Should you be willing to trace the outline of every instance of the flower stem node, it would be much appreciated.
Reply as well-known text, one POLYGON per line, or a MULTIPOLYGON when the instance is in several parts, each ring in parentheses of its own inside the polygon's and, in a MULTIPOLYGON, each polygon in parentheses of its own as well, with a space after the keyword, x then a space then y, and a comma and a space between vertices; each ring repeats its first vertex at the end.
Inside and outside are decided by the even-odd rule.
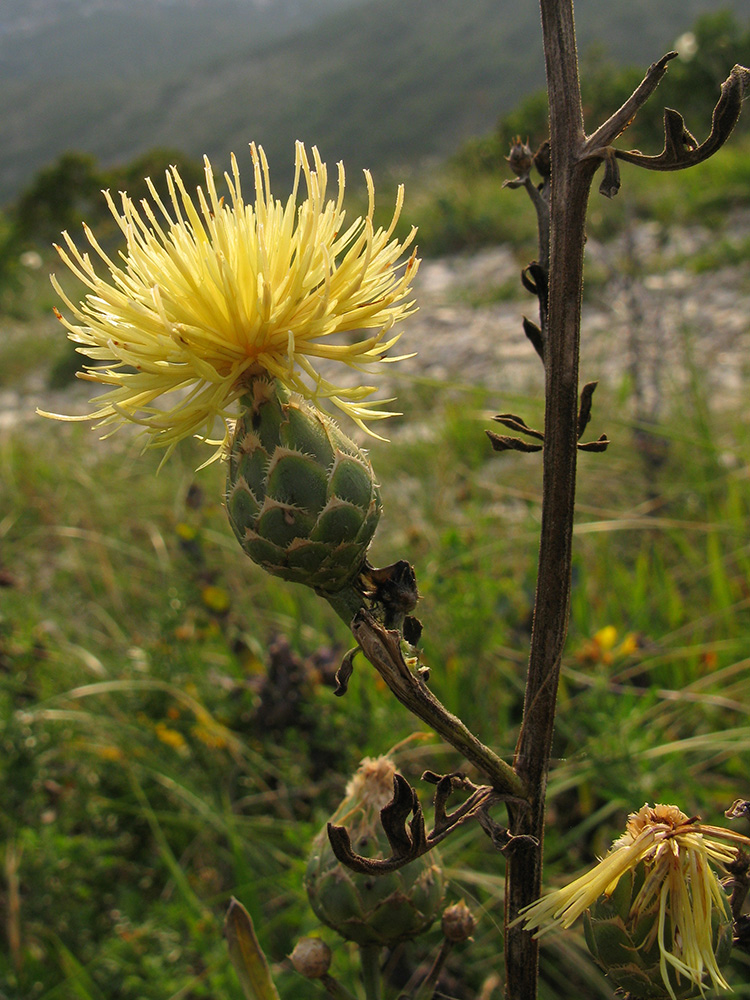
POLYGON ((277 381, 258 376, 242 398, 240 416, 235 425, 229 449, 226 503, 230 524, 244 551, 271 574, 305 585, 328 597, 349 589, 364 567, 365 556, 383 508, 371 464, 365 453, 339 429, 335 422, 277 381))
POLYGON ((522 141, 520 136, 516 136, 511 143, 509 155, 506 158, 513 173, 522 178, 528 176, 530 170, 534 162, 532 151, 527 142, 522 141))

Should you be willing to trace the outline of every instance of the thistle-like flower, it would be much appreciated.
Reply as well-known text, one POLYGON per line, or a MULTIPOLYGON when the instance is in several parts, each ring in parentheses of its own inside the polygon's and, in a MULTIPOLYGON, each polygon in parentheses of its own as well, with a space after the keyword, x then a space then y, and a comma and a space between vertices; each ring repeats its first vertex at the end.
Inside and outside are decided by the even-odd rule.
POLYGON ((367 399, 376 389, 368 385, 341 386, 328 381, 314 366, 315 359, 333 360, 365 372, 373 362, 399 360, 386 356, 401 335, 392 328, 416 308, 407 296, 419 262, 414 254, 401 261, 416 232, 401 241, 393 236, 403 204, 403 190, 400 186, 389 228, 374 228, 374 186, 366 171, 369 206, 366 216, 345 227, 343 165, 338 166, 338 198, 326 200, 327 170, 314 147, 311 166, 303 144, 297 142, 295 179, 286 203, 272 198, 268 165, 262 148, 251 145, 256 199, 244 202, 236 160, 225 178, 230 203, 218 194, 211 165, 205 160, 205 186, 193 201, 175 167, 166 172, 169 195, 166 205, 152 183, 139 209, 123 192, 119 211, 108 192, 104 197, 127 243, 119 264, 110 258, 87 227, 86 238, 109 272, 106 279, 66 233, 58 254, 90 292, 75 306, 53 276, 52 283, 78 324, 58 315, 79 351, 99 364, 86 365, 80 377, 112 388, 94 400, 97 409, 79 418, 39 412, 63 420, 94 420, 113 431, 128 420, 144 427, 148 443, 166 447, 165 459, 181 439, 191 434, 218 446, 213 458, 227 458, 227 508, 232 529, 249 557, 275 575, 310 586, 329 600, 347 623, 366 600, 359 580, 381 511, 380 495, 368 457, 317 405, 326 398, 367 431, 366 422, 391 415, 367 399), (224 421, 224 437, 211 440, 217 417, 224 421), (308 195, 297 204, 302 178, 308 195), (169 397, 162 408, 154 404, 161 396, 169 397))
POLYGON ((366 399, 376 390, 368 385, 340 386, 326 380, 315 367, 316 359, 334 359, 360 371, 385 357, 400 335, 390 331, 415 308, 407 296, 419 262, 414 254, 400 262, 416 231, 402 242, 392 236, 403 204, 403 188, 399 188, 393 218, 387 229, 373 227, 374 189, 370 174, 365 172, 369 201, 367 215, 345 226, 343 165, 338 166, 338 197, 326 201, 327 169, 314 147, 311 165, 304 146, 297 142, 295 178, 291 195, 284 203, 272 197, 267 160, 261 147, 251 146, 256 198, 246 204, 234 155, 230 174, 225 174, 229 203, 218 194, 210 162, 205 159, 205 187, 192 199, 175 167, 166 172, 170 199, 165 204, 149 181, 150 198, 138 206, 123 192, 120 209, 107 191, 107 203, 127 243, 118 263, 108 255, 87 226, 86 239, 109 273, 102 278, 88 253, 80 251, 67 232, 58 251, 65 264, 90 289, 82 303, 71 302, 53 275, 52 282, 74 320, 58 315, 78 349, 93 361, 78 377, 113 388, 94 399, 95 410, 79 417, 39 412, 63 420, 92 420, 113 430, 128 420, 144 426, 149 442, 172 450, 179 440, 192 434, 210 443, 217 416, 228 426, 231 404, 247 393, 256 376, 270 377, 316 405, 324 397, 360 425, 390 415, 366 399), (298 204, 299 188, 304 177, 306 197, 298 204), (168 397, 162 409, 153 404, 162 396, 168 397), (348 343, 340 334, 355 334, 348 343))
POLYGON ((520 919, 540 936, 557 927, 567 928, 585 912, 587 917, 586 939, 591 949, 615 984, 636 997, 670 997, 674 1000, 704 990, 707 977, 713 988, 729 988, 720 968, 731 950, 732 928, 728 900, 712 865, 723 869, 737 858, 737 848, 730 843, 749 844, 748 838, 727 829, 701 824, 697 817, 690 818, 673 805, 642 806, 641 810, 629 816, 626 830, 596 867, 570 884, 546 895, 522 912, 520 919))

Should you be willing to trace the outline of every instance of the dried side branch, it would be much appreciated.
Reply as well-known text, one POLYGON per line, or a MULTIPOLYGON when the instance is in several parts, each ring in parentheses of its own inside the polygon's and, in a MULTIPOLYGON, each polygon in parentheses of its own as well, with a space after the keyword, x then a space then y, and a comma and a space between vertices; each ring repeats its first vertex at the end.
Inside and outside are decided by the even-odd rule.
MULTIPOLYGON (((543 444, 533 444, 520 438, 495 433, 489 430, 485 431, 495 451, 501 452, 511 450, 527 453, 543 451, 544 433, 528 426, 522 418, 514 414, 506 413, 496 415, 494 419, 509 429, 533 438, 543 444)), ((610 442, 605 433, 595 441, 580 443, 580 439, 591 419, 592 399, 597 382, 591 382, 584 385, 581 394, 578 418, 578 450, 601 453, 606 450, 610 442)))
POLYGON ((582 451, 599 453, 606 451, 610 443, 610 442, 606 434, 602 434, 599 438, 593 441, 578 444, 578 450, 582 451))
POLYGON ((581 391, 578 419, 578 439, 580 440, 591 418, 593 394, 599 382, 594 381, 584 385, 581 391))
POLYGON ((580 440, 591 418, 593 394, 599 382, 585 383, 581 392, 578 420, 578 449, 582 451, 597 452, 602 452, 606 450, 610 442, 606 434, 602 434, 596 441, 581 443, 580 440))
POLYGON ((529 427, 521 417, 514 414, 506 413, 496 415, 493 419, 511 429, 542 441, 544 440, 544 434, 536 429, 529 427))
POLYGON ((511 450, 528 453, 538 452, 543 449, 544 434, 528 426, 521 417, 514 414, 497 414, 493 419, 497 421, 510 429, 533 438, 541 442, 540 444, 533 444, 522 439, 505 435, 501 435, 488 430, 486 433, 495 451, 504 451, 511 450))
POLYGON ((726 81, 722 84, 721 95, 714 109, 711 131, 707 139, 700 146, 686 128, 681 114, 671 109, 665 109, 665 145, 662 153, 654 157, 645 156, 638 151, 615 151, 618 158, 648 169, 663 170, 677 170, 696 165, 713 155, 728 139, 740 116, 743 100, 750 91, 750 70, 740 65, 735 65, 726 81))
POLYGON ((545 353, 544 346, 544 339, 541 328, 527 317, 523 317, 523 326, 524 332, 531 343, 543 364, 544 358, 545 353))
POLYGON ((522 283, 526 289, 539 298, 540 303, 540 307, 546 314, 548 297, 548 276, 547 271, 538 261, 533 261, 524 268, 521 274, 521 279, 522 283))
POLYGON ((498 452, 507 451, 511 450, 526 453, 542 452, 543 445, 534 445, 521 439, 506 435, 499 435, 491 431, 487 430, 485 431, 490 441, 493 449, 498 452))
POLYGON ((392 800, 380 811, 381 822, 391 849, 389 858, 367 858, 354 852, 349 834, 345 827, 328 824, 327 830, 332 849, 337 859, 348 868, 361 874, 378 875, 397 870, 430 851, 456 829, 488 809, 490 805, 503 799, 489 785, 477 786, 458 772, 442 776, 425 771, 423 778, 437 784, 434 802, 434 826, 428 833, 425 826, 424 815, 416 792, 400 774, 394 775, 394 792, 392 800), (451 813, 446 812, 445 806, 449 796, 457 789, 471 791, 469 797, 451 813))
POLYGON ((654 91, 667 71, 668 63, 679 54, 671 50, 649 67, 641 83, 623 105, 586 140, 581 155, 581 160, 593 155, 598 155, 603 148, 607 147, 629 126, 639 109, 643 106, 654 91))

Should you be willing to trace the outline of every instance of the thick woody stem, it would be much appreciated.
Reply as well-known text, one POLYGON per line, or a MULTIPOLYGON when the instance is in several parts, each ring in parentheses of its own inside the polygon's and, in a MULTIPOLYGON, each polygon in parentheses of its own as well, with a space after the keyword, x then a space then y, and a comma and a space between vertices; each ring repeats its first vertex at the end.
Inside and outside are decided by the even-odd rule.
POLYGON ((536 598, 522 728, 516 749, 515 770, 526 786, 530 807, 521 811, 509 806, 512 834, 521 837, 507 853, 505 958, 506 956, 506 1000, 534 1000, 537 994, 538 944, 526 930, 513 923, 521 908, 533 902, 541 892, 545 792, 553 730, 560 663, 568 625, 577 447, 579 337, 586 207, 595 164, 578 162, 585 139, 581 107, 572 0, 540 0, 550 109, 551 173, 550 212, 551 235, 547 342, 545 346, 546 395, 543 506, 536 598))

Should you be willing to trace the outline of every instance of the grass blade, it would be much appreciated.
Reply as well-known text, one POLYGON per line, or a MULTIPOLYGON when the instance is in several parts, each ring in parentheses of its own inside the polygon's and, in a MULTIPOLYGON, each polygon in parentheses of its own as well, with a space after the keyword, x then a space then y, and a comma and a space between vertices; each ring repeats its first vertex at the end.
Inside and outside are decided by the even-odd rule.
POLYGON ((232 897, 225 921, 225 934, 228 944, 230 957, 247 1000, 280 1000, 278 992, 273 982, 266 958, 257 939, 250 915, 238 900, 232 897))

